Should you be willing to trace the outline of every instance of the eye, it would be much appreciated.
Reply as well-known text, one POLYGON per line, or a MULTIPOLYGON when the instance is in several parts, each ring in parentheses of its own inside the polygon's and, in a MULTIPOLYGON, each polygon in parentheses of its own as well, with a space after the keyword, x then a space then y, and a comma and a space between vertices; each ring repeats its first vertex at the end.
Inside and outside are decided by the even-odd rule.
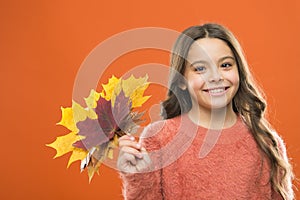
POLYGON ((220 66, 223 68, 229 68, 233 65, 231 63, 227 62, 225 63, 224 63, 220 66))
POLYGON ((194 71, 199 72, 204 72, 206 69, 206 67, 202 66, 194 66, 194 71))

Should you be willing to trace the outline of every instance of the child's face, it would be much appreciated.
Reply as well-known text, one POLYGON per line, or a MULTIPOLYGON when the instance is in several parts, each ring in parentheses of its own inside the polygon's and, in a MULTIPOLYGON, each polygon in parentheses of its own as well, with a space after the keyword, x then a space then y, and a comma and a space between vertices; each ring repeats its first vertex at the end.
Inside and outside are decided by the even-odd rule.
POLYGON ((197 102, 200 108, 212 109, 213 108, 222 108, 226 107, 232 109, 231 102, 239 87, 239 77, 237 65, 233 54, 231 50, 224 41, 214 38, 205 38, 197 40, 193 43, 189 51, 187 59, 188 60, 184 75, 187 80, 188 85, 188 89, 191 95, 193 102, 197 102))

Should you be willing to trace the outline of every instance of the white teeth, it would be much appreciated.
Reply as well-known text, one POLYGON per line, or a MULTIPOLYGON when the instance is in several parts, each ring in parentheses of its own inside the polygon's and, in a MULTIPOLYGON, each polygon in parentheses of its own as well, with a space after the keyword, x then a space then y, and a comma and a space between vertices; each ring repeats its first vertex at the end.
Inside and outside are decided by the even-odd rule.
POLYGON ((215 89, 209 90, 209 93, 220 93, 226 90, 224 89, 226 88, 219 88, 215 89))

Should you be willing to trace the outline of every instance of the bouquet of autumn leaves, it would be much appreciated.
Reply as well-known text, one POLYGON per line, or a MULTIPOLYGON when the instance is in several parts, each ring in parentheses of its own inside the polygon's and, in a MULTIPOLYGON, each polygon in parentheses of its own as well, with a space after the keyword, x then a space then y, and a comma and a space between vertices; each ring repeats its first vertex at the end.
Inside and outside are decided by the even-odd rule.
POLYGON ((90 181, 99 168, 104 159, 108 158, 113 159, 113 149, 118 146, 118 138, 126 134, 131 134, 136 132, 138 125, 142 122, 141 118, 143 114, 135 111, 133 109, 141 106, 147 101, 150 96, 144 96, 144 92, 149 85, 147 74, 146 77, 136 78, 132 76, 125 80, 112 76, 107 83, 102 85, 103 91, 99 93, 92 89, 89 95, 85 100, 87 107, 83 107, 74 101, 72 103, 72 107, 62 108, 62 119, 58 124, 68 128, 71 132, 66 135, 57 137, 55 141, 47 146, 54 148, 57 152, 54 158, 59 157, 72 151, 68 164, 68 168, 74 161, 81 160, 81 171, 87 168, 90 181))

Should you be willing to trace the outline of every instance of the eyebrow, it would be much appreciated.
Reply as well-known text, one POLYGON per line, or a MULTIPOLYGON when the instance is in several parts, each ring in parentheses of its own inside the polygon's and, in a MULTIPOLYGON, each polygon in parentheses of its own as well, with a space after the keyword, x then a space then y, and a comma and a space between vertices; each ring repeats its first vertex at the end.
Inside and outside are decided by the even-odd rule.
MULTIPOLYGON (((232 56, 223 56, 225 57, 221 57, 218 62, 228 59, 231 59, 235 61, 235 58, 232 56)), ((208 62, 203 60, 199 60, 194 62, 191 64, 191 66, 199 63, 201 64, 205 64, 208 62)))
POLYGON ((225 56, 220 59, 218 60, 221 61, 222 61, 226 59, 231 59, 235 61, 235 58, 232 56, 225 56))
POLYGON ((208 62, 205 61, 199 60, 194 62, 190 65, 192 66, 199 63, 202 64, 206 64, 208 62))

